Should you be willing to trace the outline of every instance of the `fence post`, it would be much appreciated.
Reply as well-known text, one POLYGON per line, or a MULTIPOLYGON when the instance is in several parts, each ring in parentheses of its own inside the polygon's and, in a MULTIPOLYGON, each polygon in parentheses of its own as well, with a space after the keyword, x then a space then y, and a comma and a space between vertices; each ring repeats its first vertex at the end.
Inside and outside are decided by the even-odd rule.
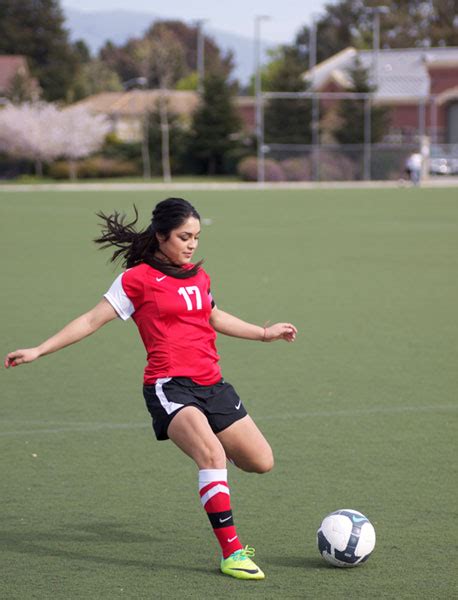
POLYGON ((312 179, 316 181, 320 180, 319 155, 319 99, 316 93, 314 93, 312 99, 312 179))
POLYGON ((371 100, 369 95, 364 98, 364 180, 371 180, 371 100))

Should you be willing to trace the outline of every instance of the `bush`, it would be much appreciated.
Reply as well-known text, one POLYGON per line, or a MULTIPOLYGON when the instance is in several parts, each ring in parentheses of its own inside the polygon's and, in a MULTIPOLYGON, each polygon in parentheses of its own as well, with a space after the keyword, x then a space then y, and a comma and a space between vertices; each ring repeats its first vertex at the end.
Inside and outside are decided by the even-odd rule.
POLYGON ((115 134, 112 133, 107 135, 104 146, 102 148, 100 154, 106 158, 122 161, 128 160, 126 161, 136 160, 141 162, 142 152, 142 146, 141 142, 126 142, 119 140, 115 134))
MULTIPOLYGON (((140 174, 136 163, 132 161, 120 161, 99 157, 93 157, 77 162, 77 177, 85 179, 88 178, 102 178, 117 177, 136 176, 140 174)), ((52 164, 49 169, 49 176, 56 179, 66 179, 70 178, 70 164, 66 161, 59 161, 52 164)))
MULTIPOLYGON (((256 157, 247 157, 240 161, 237 167, 237 172, 242 179, 246 181, 257 181, 257 170, 258 162, 256 157)), ((285 180, 285 175, 281 166, 277 161, 270 159, 265 159, 264 163, 265 171, 265 181, 277 182, 285 180)))
POLYGON ((357 179, 358 168, 354 161, 346 156, 339 152, 331 152, 321 150, 319 156, 320 178, 321 181, 353 180, 357 179))
POLYGON ((3 154, 0 154, 0 180, 14 179, 23 175, 32 175, 34 172, 34 166, 33 161, 22 159, 18 159, 7 156, 3 154))
POLYGON ((396 180, 404 175, 405 161, 407 157, 404 149, 395 150, 391 148, 392 149, 373 149, 372 153, 371 168, 371 178, 375 180, 396 180))
POLYGON ((311 171, 312 173, 311 165, 309 157, 303 157, 301 158, 290 158, 285 160, 281 162, 281 166, 284 172, 287 181, 306 181, 311 179, 311 171))

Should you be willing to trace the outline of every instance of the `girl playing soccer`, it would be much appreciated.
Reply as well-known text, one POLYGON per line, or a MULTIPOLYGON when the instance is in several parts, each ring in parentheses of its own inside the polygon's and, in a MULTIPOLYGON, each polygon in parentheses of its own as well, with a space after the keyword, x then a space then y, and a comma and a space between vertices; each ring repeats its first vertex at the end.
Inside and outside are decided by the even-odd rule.
POLYGON ((200 217, 195 208, 184 199, 170 198, 156 205, 150 226, 139 232, 134 228, 139 216, 127 225, 118 213, 108 216, 98 213, 104 224, 101 237, 94 240, 104 248, 112 246, 116 248, 111 261, 122 257, 127 270, 118 276, 101 301, 91 310, 71 322, 55 335, 36 347, 9 352, 5 360, 6 368, 28 363, 83 339, 117 317, 126 320, 130 317, 135 321, 147 352, 143 391, 146 404, 151 415, 155 434, 158 440, 170 439, 195 462, 199 470, 198 478, 200 498, 222 550, 221 572, 240 579, 264 579, 264 573, 253 561, 254 549, 242 546, 237 534, 232 515, 226 465, 227 458, 244 471, 264 473, 273 468, 273 456, 270 446, 247 412, 233 387, 222 378, 215 343, 216 333, 265 342, 279 340, 294 341, 297 331, 291 323, 279 323, 266 327, 250 324, 218 308, 212 297, 209 277, 199 262, 193 265, 192 258, 197 247, 200 233, 200 217))

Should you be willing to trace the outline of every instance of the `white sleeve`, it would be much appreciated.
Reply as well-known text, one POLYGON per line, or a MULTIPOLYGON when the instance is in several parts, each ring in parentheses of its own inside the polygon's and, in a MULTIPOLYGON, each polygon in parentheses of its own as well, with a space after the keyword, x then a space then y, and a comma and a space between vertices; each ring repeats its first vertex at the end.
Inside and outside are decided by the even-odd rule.
POLYGON ((122 285, 122 278, 123 274, 120 274, 113 283, 107 292, 104 296, 123 320, 127 320, 136 311, 133 304, 125 292, 122 285))

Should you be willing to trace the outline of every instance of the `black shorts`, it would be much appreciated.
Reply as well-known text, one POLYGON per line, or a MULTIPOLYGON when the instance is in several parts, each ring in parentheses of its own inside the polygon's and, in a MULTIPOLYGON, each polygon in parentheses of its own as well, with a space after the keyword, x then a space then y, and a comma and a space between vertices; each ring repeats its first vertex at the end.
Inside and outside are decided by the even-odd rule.
POLYGON ((241 418, 248 415, 233 386, 222 379, 214 385, 208 386, 203 386, 186 377, 160 378, 154 385, 144 385, 143 392, 147 408, 151 415, 153 427, 157 440, 168 440, 167 430, 174 416, 185 406, 195 406, 206 416, 209 424, 214 433, 219 433, 241 418))

